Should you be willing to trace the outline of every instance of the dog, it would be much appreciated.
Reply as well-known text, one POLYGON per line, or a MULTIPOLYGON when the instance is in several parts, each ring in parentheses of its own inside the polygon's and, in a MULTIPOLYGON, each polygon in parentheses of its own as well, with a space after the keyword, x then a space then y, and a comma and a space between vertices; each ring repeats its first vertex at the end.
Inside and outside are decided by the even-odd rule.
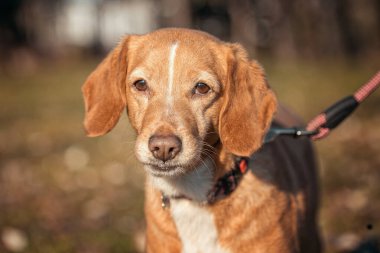
POLYGON ((182 252, 225 253, 264 252, 268 253, 321 252, 317 221, 318 198, 316 168, 313 149, 308 138, 279 137, 272 142, 263 145, 263 140, 270 126, 288 126, 301 124, 293 115, 277 103, 276 97, 268 84, 262 67, 255 61, 248 59, 245 49, 240 44, 223 42, 208 34, 200 31, 176 28, 165 28, 143 35, 126 35, 118 45, 89 76, 82 88, 85 104, 84 126, 88 136, 92 137, 104 135, 114 127, 125 108, 131 124, 137 134, 135 149, 136 156, 146 170, 145 208, 146 224, 146 251, 158 253, 182 252))

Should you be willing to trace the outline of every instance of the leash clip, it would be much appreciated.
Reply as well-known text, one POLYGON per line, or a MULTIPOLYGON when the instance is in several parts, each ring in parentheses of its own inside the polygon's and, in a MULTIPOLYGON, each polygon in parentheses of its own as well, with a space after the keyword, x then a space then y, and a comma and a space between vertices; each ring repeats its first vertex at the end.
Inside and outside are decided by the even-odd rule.
POLYGON ((283 135, 292 136, 295 138, 301 137, 302 136, 306 136, 308 137, 313 136, 319 133, 319 130, 309 130, 302 128, 297 127, 289 128, 280 128, 272 127, 274 128, 270 128, 266 136, 265 137, 264 143, 267 143, 272 141, 277 137, 280 135, 283 135))

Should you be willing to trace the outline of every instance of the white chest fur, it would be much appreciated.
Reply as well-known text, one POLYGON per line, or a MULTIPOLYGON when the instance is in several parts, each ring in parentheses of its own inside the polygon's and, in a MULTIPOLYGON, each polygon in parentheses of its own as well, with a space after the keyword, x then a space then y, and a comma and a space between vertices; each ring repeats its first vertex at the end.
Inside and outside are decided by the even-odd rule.
POLYGON ((213 186, 213 176, 214 170, 212 160, 206 159, 199 167, 183 176, 174 178, 170 178, 150 177, 151 183, 167 196, 186 196, 193 200, 183 199, 176 199, 174 198, 170 200, 170 210, 182 243, 182 253, 226 253, 229 252, 221 247, 218 241, 218 235, 213 214, 200 204, 198 204, 207 201, 207 194, 213 186))
POLYGON ((169 197, 178 196, 185 196, 197 202, 205 202, 207 199, 207 195, 213 186, 213 176, 214 170, 212 161, 209 159, 203 161, 201 165, 192 171, 184 175, 176 177, 171 178, 157 177, 152 176, 149 178, 154 187, 155 187, 169 197))
POLYGON ((179 200, 172 200, 170 209, 172 216, 177 228, 182 244, 182 253, 226 253, 228 252, 221 247, 218 241, 218 237, 213 215, 212 213, 200 205, 188 200, 183 199, 179 200))

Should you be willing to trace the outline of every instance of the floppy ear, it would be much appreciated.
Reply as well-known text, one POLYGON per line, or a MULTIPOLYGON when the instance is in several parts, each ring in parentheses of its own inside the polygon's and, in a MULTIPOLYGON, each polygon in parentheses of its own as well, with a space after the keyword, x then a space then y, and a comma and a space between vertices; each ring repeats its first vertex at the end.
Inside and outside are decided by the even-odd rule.
POLYGON ((227 80, 223 96, 223 103, 219 117, 219 134, 222 142, 229 152, 239 156, 249 156, 259 148, 262 144, 264 136, 269 127, 277 105, 275 97, 273 93, 268 86, 263 69, 256 62, 248 60, 245 50, 239 44, 228 44, 231 52, 228 62, 228 73, 227 80))
POLYGON ((116 124, 122 112, 126 108, 125 88, 125 84, 127 68, 127 50, 129 37, 125 37, 119 44, 99 65, 90 75, 82 87, 82 91, 85 104, 85 113, 84 126, 88 136, 93 137, 102 135, 110 131, 116 124))

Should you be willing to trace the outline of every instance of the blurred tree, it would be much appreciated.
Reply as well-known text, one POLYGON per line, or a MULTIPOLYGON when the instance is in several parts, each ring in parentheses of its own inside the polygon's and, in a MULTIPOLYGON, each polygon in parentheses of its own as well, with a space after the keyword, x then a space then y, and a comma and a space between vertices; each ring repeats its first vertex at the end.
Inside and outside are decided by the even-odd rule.
POLYGON ((25 1, 23 0, 2 0, 0 3, 0 52, 4 57, 10 47, 21 46, 25 45, 27 42, 26 31, 24 26, 20 22, 20 13, 24 5, 25 1))
POLYGON ((192 26, 191 7, 191 0, 159 0, 160 10, 160 26, 165 27, 185 27, 189 28, 192 26))
POLYGON ((88 38, 91 42, 83 43, 77 46, 82 49, 90 48, 93 53, 101 53, 110 48, 103 49, 104 37, 111 30, 123 30, 123 25, 104 26, 105 16, 109 17, 106 23, 124 24, 124 29, 131 33, 138 27, 145 28, 136 30, 146 31, 145 27, 186 27, 200 29, 210 33, 222 39, 242 43, 248 50, 250 54, 260 54, 272 57, 293 58, 297 57, 304 58, 344 57, 356 58, 371 56, 375 57, 380 56, 380 0, 314 0, 310 1, 294 0, 176 0, 151 0, 139 1, 147 4, 136 7, 136 1, 107 0, 85 1, 91 8, 96 10, 96 15, 85 14, 81 15, 76 8, 66 8, 75 2, 67 0, 1 0, 0 5, 0 54, 7 55, 13 48, 26 47, 43 52, 53 52, 65 48, 72 42, 68 39, 64 40, 65 30, 69 29, 75 35, 82 30, 74 25, 86 18, 89 24, 82 34, 94 34, 88 38), (141 25, 148 17, 154 17, 145 25, 141 25), (69 23, 63 20, 68 17, 72 18, 69 23), (151 25, 152 22, 158 22, 157 25, 151 25))
POLYGON ((226 0, 215 1, 217 0, 206 0, 204 1, 192 1, 192 7, 193 27, 207 32, 223 40, 230 40, 230 16, 228 12, 228 6, 226 0))
POLYGON ((254 11, 253 5, 253 1, 247 0, 238 0, 236 1, 232 0, 228 0, 228 9, 231 19, 231 24, 230 28, 231 32, 231 40, 236 42, 240 42, 249 52, 250 54, 254 54, 256 47, 259 42, 258 34, 259 24, 257 18, 258 13, 254 11))
POLYGON ((335 0, 336 4, 336 15, 338 26, 337 32, 340 33, 342 40, 342 46, 346 54, 352 57, 356 57, 362 54, 368 54, 374 51, 374 49, 378 51, 380 43, 380 2, 377 0, 364 0, 359 3, 357 1, 347 0, 335 0))

